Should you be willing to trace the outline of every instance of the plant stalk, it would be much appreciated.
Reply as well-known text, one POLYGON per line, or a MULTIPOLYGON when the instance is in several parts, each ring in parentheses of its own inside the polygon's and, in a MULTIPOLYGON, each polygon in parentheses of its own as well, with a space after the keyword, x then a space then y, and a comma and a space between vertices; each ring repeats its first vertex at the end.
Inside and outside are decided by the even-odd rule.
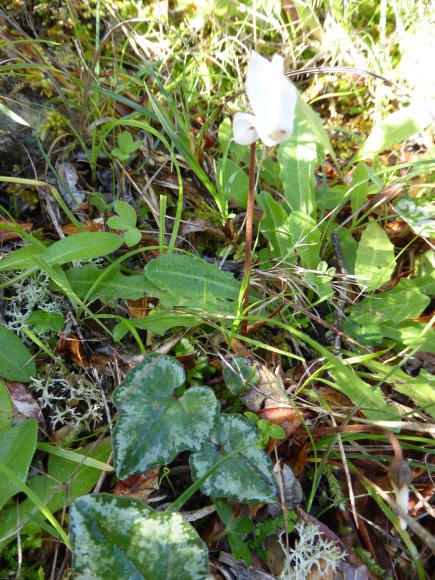
MULTIPOLYGON (((247 284, 244 296, 244 304, 243 302, 244 311, 246 312, 249 306, 250 282, 251 258, 252 252, 253 230, 254 209, 255 201, 255 174, 256 152, 256 141, 251 146, 250 153, 249 182, 246 220, 245 235, 246 243, 244 269, 244 279, 247 284)), ((241 335, 246 337, 248 321, 243 319, 241 326, 241 335)))

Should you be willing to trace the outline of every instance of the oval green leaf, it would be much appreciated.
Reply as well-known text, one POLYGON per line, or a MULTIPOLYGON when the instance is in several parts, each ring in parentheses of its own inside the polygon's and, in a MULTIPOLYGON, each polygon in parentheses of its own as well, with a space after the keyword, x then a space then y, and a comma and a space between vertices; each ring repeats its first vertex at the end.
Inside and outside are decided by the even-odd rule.
POLYGON ((51 265, 67 263, 76 260, 84 260, 93 259, 105 256, 116 251, 123 243, 123 239, 119 236, 113 233, 103 232, 84 232, 66 237, 52 244, 41 256, 42 259, 51 265))
POLYGON ((209 570, 207 548, 191 525, 178 513, 157 513, 139 500, 114 496, 107 494, 82 496, 73 503, 70 513, 70 523, 73 552, 72 570, 75 580, 87 580, 91 578, 98 580, 113 578, 136 580, 144 579, 149 580, 200 580, 208 578, 209 570))
POLYGON ((145 276, 157 288, 156 297, 160 298, 163 305, 167 307, 178 306, 194 307, 212 312, 229 313, 233 314, 238 300, 241 285, 231 273, 222 271, 215 265, 189 255, 169 253, 161 256, 151 261, 145 268, 145 276))
POLYGON ((389 239, 387 234, 377 222, 371 221, 362 234, 357 253, 355 268, 355 273, 358 278, 359 284, 365 287, 369 290, 374 290, 379 288, 389 281, 395 268, 394 246, 389 239))

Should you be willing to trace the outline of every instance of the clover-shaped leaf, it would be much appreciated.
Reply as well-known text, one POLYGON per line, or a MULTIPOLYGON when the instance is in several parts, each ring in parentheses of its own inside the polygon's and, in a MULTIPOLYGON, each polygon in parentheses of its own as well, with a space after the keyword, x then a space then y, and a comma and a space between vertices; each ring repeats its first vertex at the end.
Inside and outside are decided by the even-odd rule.
POLYGON ((214 497, 230 499, 244 503, 276 502, 276 488, 270 459, 264 451, 258 449, 258 433, 254 425, 243 416, 235 415, 223 415, 211 435, 210 440, 201 450, 190 457, 190 462, 193 478, 198 479, 203 476, 217 463, 224 459, 223 463, 216 467, 205 481, 201 488, 204 493, 214 497))
POLYGON ((127 247, 131 247, 134 246, 140 242, 142 238, 142 235, 140 231, 135 226, 134 228, 130 228, 126 230, 123 236, 124 241, 127 247))
POLYGON ((219 404, 212 390, 207 387, 191 387, 179 398, 173 392, 184 384, 185 374, 182 364, 168 356, 148 356, 128 374, 123 383, 116 388, 113 394, 113 402, 119 409, 118 419, 113 432, 113 445, 115 457, 115 467, 118 478, 123 479, 133 474, 145 471, 152 466, 170 463, 179 452, 187 450, 198 451, 208 438, 217 420, 219 412, 219 404))
POLYGON ((112 155, 117 158, 121 161, 126 161, 131 153, 137 150, 141 145, 141 140, 133 141, 132 135, 127 131, 123 131, 118 137, 118 143, 119 147, 112 149, 112 155))
POLYGON ((122 201, 116 200, 114 203, 114 208, 118 215, 109 217, 107 223, 110 228, 120 230, 125 232, 123 236, 124 242, 130 248, 140 242, 142 235, 140 231, 136 228, 137 216, 135 209, 127 203, 122 201))

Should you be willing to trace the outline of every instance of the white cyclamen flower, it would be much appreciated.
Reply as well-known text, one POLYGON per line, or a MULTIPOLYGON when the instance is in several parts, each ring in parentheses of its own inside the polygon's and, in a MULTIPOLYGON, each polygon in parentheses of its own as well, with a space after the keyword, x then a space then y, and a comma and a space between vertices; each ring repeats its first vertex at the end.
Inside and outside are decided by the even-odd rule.
POLYGON ((233 120, 233 136, 236 143, 244 145, 253 144, 259 137, 266 146, 274 146, 289 138, 293 130, 294 120, 294 113, 297 100, 297 91, 295 87, 284 75, 284 58, 276 54, 270 62, 256 52, 252 52, 248 66, 246 78, 246 91, 254 114, 236 113, 233 120))

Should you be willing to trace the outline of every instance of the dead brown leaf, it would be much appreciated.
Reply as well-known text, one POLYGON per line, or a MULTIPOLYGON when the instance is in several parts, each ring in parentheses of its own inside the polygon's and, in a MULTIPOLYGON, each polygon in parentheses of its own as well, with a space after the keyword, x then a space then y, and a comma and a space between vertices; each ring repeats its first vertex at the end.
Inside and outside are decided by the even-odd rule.
POLYGON ((282 406, 291 407, 289 403, 289 398, 285 391, 282 380, 266 367, 263 365, 258 365, 259 381, 257 385, 249 389, 241 398, 246 407, 251 411, 258 412, 262 406, 267 407, 277 407, 282 406))
POLYGON ((15 416, 17 420, 33 418, 37 419, 40 428, 44 430, 46 429, 45 421, 40 407, 33 395, 25 385, 19 382, 4 381, 9 392, 16 414, 15 416))
POLYGON ((152 468, 141 474, 131 476, 124 480, 117 482, 113 492, 114 495, 135 498, 144 501, 146 501, 151 493, 159 489, 159 484, 160 466, 152 468))
MULTIPOLYGON (((13 227, 17 227, 21 228, 25 232, 29 232, 33 229, 33 224, 29 222, 18 222, 14 223, 4 219, 0 217, 0 224, 13 227)), ((4 242, 16 239, 22 237, 20 233, 10 230, 4 229, 0 229, 0 242, 4 242)))

